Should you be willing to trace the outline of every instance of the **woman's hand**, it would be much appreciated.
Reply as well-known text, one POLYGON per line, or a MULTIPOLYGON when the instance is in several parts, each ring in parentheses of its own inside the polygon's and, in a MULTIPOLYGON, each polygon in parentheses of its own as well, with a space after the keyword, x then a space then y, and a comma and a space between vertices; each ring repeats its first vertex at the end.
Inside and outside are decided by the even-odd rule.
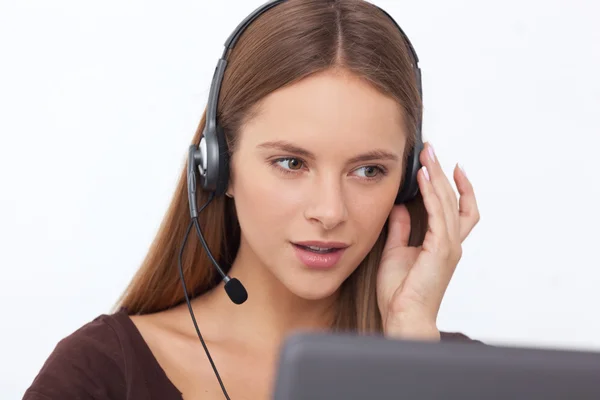
POLYGON ((429 226, 422 247, 407 247, 410 233, 410 217, 405 205, 396 205, 390 214, 388 236, 383 253, 377 280, 377 293, 385 334, 391 337, 428 340, 439 340, 440 336, 437 326, 437 316, 443 297, 457 265, 462 255, 462 243, 479 220, 479 213, 472 185, 462 170, 456 166, 454 172, 454 178, 460 196, 459 200, 443 171, 430 144, 427 144, 419 157, 423 166, 418 174, 418 181, 429 220, 429 226))

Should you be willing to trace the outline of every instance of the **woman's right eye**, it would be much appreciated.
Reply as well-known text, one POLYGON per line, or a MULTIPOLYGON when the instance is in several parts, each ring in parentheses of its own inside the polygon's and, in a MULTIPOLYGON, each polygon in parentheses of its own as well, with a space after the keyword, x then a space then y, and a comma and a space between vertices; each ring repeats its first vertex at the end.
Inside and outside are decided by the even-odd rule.
POLYGON ((287 172, 297 171, 303 168, 303 161, 299 159, 295 158, 281 158, 276 160, 275 159, 274 163, 287 172))

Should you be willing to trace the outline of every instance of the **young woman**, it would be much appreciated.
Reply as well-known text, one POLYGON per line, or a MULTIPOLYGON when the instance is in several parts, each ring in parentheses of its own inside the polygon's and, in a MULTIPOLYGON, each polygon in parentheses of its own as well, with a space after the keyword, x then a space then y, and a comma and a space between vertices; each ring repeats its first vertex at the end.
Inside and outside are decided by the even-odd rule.
MULTIPOLYGON (((457 167, 452 175, 460 195, 458 199, 430 144, 419 152, 419 129, 422 110, 419 83, 410 46, 390 17, 373 5, 360 0, 288 0, 270 8, 249 25, 230 54, 218 101, 218 120, 229 149, 229 179, 224 196, 216 196, 199 214, 198 220, 208 246, 225 272, 243 283, 249 297, 242 305, 233 304, 223 289, 223 281, 195 235, 190 236, 180 258, 183 280, 192 298, 188 308, 178 272, 181 245, 190 227, 187 174, 184 169, 169 209, 151 249, 113 314, 100 316, 60 342, 25 395, 25 399, 222 399, 224 394, 190 317, 191 310, 228 394, 234 399, 268 399, 274 380, 279 347, 287 335, 296 330, 340 330, 383 334, 391 338, 426 340, 470 340, 464 335, 438 332, 436 320, 442 298, 461 256, 461 244, 480 218, 472 186, 463 171, 457 167), (409 154, 416 152, 422 166, 416 174, 420 193, 409 203, 394 205, 397 194, 404 185, 409 154)), ((207 122, 205 114, 192 141, 198 146, 207 122)), ((212 194, 199 189, 197 203, 203 206, 212 194)))

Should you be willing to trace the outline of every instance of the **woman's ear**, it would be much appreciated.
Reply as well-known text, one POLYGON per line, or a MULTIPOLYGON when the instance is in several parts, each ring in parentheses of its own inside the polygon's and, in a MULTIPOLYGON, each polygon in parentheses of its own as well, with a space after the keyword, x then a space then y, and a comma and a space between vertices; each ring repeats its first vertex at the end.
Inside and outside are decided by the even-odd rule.
POLYGON ((233 174, 230 173, 230 175, 227 188, 225 192, 225 195, 230 198, 233 198, 234 194, 233 185, 234 187, 233 180, 233 174))

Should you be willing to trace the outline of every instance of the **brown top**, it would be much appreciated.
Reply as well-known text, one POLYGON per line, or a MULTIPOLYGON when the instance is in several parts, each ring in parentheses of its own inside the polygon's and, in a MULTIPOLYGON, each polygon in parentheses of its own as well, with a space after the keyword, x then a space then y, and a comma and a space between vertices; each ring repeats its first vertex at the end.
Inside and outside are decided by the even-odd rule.
MULTIPOLYGON (((182 395, 168 378, 134 324, 124 310, 111 315, 102 315, 93 320, 59 342, 24 395, 23 400, 66 400, 71 399, 92 400, 182 400, 182 395)), ((449 333, 443 332, 442 341, 454 340, 471 341, 468 337, 459 333, 449 333)))

